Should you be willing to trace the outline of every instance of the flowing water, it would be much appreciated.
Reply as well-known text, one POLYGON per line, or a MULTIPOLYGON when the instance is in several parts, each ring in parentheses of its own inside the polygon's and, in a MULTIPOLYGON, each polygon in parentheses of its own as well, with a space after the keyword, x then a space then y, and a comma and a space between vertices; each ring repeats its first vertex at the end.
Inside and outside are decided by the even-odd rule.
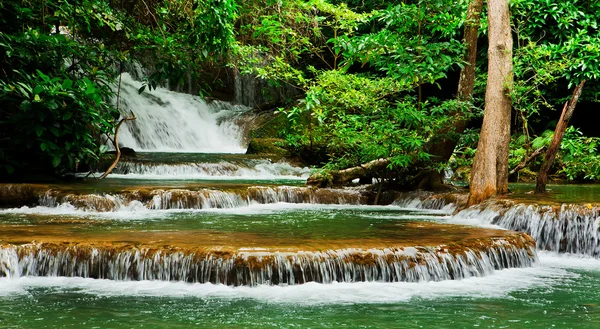
POLYGON ((597 260, 577 259, 542 253, 538 267, 504 270, 485 277, 425 283, 379 283, 375 282, 324 284, 313 283, 291 286, 232 287, 223 285, 158 281, 123 281, 54 277, 24 277, 16 279, 0 279, 0 326, 8 328, 165 328, 309 328, 460 328, 473 327, 496 328, 597 328, 600 324, 599 290, 600 266, 597 260))
POLYGON ((293 166, 282 159, 246 155, 230 154, 182 153, 177 154, 167 153, 138 153, 133 157, 126 157, 112 173, 111 178, 146 180, 227 180, 264 181, 275 180, 279 182, 301 181, 305 182, 311 172, 310 168, 293 166))
POLYGON ((242 132, 232 119, 249 109, 241 106, 231 106, 218 101, 208 104, 199 97, 175 92, 159 87, 149 92, 138 93, 142 83, 132 79, 128 73, 123 73, 120 94, 120 98, 124 112, 133 111, 137 119, 126 123, 121 129, 119 135, 119 141, 121 145, 130 147, 137 151, 168 152, 238 153, 242 153, 246 151, 242 141, 242 132))
POLYGON ((139 119, 122 131, 121 143, 142 152, 124 159, 107 180, 48 185, 0 184, 0 328, 402 328, 600 328, 600 255, 595 188, 555 188, 549 199, 533 204, 526 195, 527 186, 513 186, 513 200, 492 202, 454 214, 464 195, 401 194, 389 205, 373 206, 374 193, 366 188, 318 189, 304 186, 311 169, 296 167, 278 157, 245 156, 243 129, 235 124, 235 117, 248 109, 221 103, 207 104, 197 98, 160 89, 138 96, 139 83, 123 75, 123 104, 134 111, 139 119))

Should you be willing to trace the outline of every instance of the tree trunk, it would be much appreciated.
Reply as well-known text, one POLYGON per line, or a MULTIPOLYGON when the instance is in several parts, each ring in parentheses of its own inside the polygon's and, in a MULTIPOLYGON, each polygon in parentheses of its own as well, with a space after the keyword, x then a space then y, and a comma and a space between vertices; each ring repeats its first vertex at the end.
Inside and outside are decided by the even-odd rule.
POLYGON ((484 116, 477 151, 471 173, 470 188, 470 194, 468 202, 468 206, 479 203, 485 199, 498 194, 505 194, 508 190, 508 150, 510 139, 510 128, 511 104, 510 93, 513 81, 512 48, 513 43, 511 33, 509 9, 507 0, 488 0, 488 36, 489 40, 488 57, 488 76, 485 100, 484 116))
MULTIPOLYGON (((465 23, 463 43, 467 46, 463 61, 467 62, 461 71, 458 85, 457 98, 462 101, 467 101, 471 99, 473 93, 475 81, 475 73, 477 53, 477 49, 478 31, 480 26, 481 14, 483 7, 483 0, 471 0, 469 5, 465 23)), ((463 133, 467 126, 468 122, 460 113, 453 113, 454 117, 454 121, 452 127, 440 133, 446 136, 440 141, 436 141, 429 149, 429 153, 443 162, 448 161, 452 155, 457 144, 459 137, 463 133)))
MULTIPOLYGON (((481 14, 483 7, 483 0, 470 0, 465 23, 463 43, 466 45, 466 51, 463 58, 466 63, 462 69, 460 75, 457 94, 457 98, 462 101, 471 100, 474 88, 477 51, 478 31, 480 26, 481 14)), ((460 113, 456 112, 451 114, 454 117, 451 126, 441 131, 442 139, 436 139, 431 142, 428 148, 428 152, 437 160, 441 162, 447 162, 451 157, 461 135, 465 130, 469 121, 460 113)), ((443 184, 443 179, 440 173, 431 172, 428 178, 436 185, 443 184)))
POLYGON ((554 135, 543 162, 537 179, 535 193, 538 194, 542 194, 546 192, 546 186, 548 178, 548 173, 554 162, 558 150, 562 141, 565 131, 572 116, 579 98, 582 92, 585 83, 584 79, 575 89, 571 98, 565 105, 560 118, 555 129, 554 135))
POLYGON ((360 178, 366 176, 372 176, 372 173, 385 169, 391 162, 389 158, 383 158, 368 162, 368 163, 342 170, 332 172, 324 175, 319 173, 310 176, 307 181, 307 185, 323 187, 333 184, 338 184, 347 182, 357 178, 360 178))

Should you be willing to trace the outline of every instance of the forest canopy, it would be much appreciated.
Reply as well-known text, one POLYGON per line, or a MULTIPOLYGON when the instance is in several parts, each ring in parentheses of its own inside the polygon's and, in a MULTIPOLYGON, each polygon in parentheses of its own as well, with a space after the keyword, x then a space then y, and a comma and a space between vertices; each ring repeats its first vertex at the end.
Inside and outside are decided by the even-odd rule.
MULTIPOLYGON (((205 97, 217 89, 230 90, 231 76, 240 75, 265 82, 264 97, 285 121, 274 134, 290 152, 327 170, 337 170, 364 164, 380 158, 390 159, 383 170, 372 174, 395 180, 410 180, 425 171, 454 170, 458 179, 465 179, 476 149, 483 110, 487 70, 487 16, 485 9, 480 18, 474 93, 468 98, 456 97, 461 70, 467 66, 465 34, 468 0, 398 1, 195 0, 75 1, 50 0, 46 1, 1 1, 0 11, 0 170, 4 175, 35 166, 58 175, 96 166, 107 150, 106 138, 114 135, 117 123, 124 116, 117 107, 119 74, 138 64, 145 67, 144 93, 168 81, 178 83, 191 79, 198 82, 198 92, 205 97), (434 154, 433 147, 446 140, 453 140, 454 152, 450 159, 434 154), (455 129, 457 120, 467 122, 466 129, 455 129)), ((582 108, 579 122, 593 121, 600 94, 600 34, 598 30, 600 3, 594 1, 516 0, 510 2, 510 20, 513 43, 514 84, 511 89, 512 111, 509 168, 514 168, 550 142, 561 108, 579 82, 587 80, 578 108, 582 108)), ((584 124, 568 128, 553 170, 557 177, 573 180, 597 180, 600 175, 599 138, 584 124)), ((538 157, 517 173, 526 179, 541 165, 538 157)))

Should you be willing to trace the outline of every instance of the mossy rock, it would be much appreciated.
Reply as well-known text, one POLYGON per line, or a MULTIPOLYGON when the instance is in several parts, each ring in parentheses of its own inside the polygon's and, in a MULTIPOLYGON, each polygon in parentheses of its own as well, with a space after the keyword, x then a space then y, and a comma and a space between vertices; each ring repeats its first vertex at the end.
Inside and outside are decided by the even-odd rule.
POLYGON ((290 156, 290 152, 284 148, 280 146, 284 144, 284 140, 276 138, 254 138, 250 140, 250 142, 246 154, 263 155, 269 155, 282 156, 286 157, 290 156))
POLYGON ((523 168, 519 173, 515 175, 517 179, 518 182, 533 182, 537 179, 538 173, 533 171, 528 168, 523 168))
POLYGON ((287 128, 288 122, 286 116, 280 113, 265 113, 258 116, 255 123, 256 127, 251 129, 249 136, 252 138, 264 139, 271 138, 275 138, 280 137, 282 132, 287 128))

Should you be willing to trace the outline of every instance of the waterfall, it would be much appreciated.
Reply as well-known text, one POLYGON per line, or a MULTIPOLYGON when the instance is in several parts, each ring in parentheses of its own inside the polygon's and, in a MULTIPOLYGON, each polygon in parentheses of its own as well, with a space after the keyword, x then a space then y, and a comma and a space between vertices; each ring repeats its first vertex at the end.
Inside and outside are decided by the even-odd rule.
POLYGON ((463 193, 435 193, 423 191, 417 191, 415 192, 406 192, 398 194, 392 204, 403 208, 412 209, 419 209, 440 210, 448 213, 452 213, 457 210, 461 206, 466 204, 466 195, 463 193))
MULTIPOLYGON (((218 190, 207 188, 197 190, 179 189, 139 189, 125 190, 117 193, 87 194, 76 194, 58 190, 38 190, 38 199, 35 205, 47 208, 98 212, 135 211, 146 209, 156 210, 177 209, 204 209, 235 208, 248 206, 252 204, 294 203, 303 204, 336 204, 357 205, 366 203, 367 199, 362 190, 348 189, 319 189, 308 187, 282 186, 253 186, 229 190, 218 190)), ((0 213, 5 212, 9 213, 35 211, 26 207, 0 210, 0 213)))
POLYGON ((536 240, 538 249, 559 252, 590 255, 596 257, 600 256, 599 208, 590 204, 569 204, 555 205, 519 204, 509 201, 496 201, 494 202, 487 202, 480 206, 470 208, 462 211, 456 215, 456 220, 466 222, 497 225, 504 228, 527 233, 536 240))
POLYGON ((323 283, 373 281, 382 282, 412 282, 454 280, 488 275, 497 270, 514 267, 529 267, 535 262, 536 256, 532 240, 523 234, 484 242, 472 243, 467 247, 452 245, 444 245, 436 247, 408 247, 377 249, 350 249, 319 251, 278 252, 234 251, 212 251, 182 250, 178 248, 161 249, 132 246, 107 246, 97 247, 85 245, 66 246, 49 244, 5 245, 0 247, 0 276, 15 278, 25 276, 59 276, 122 280, 156 280, 210 283, 230 285, 288 285, 315 282, 323 283))
POLYGON ((121 161, 112 173, 110 178, 157 179, 170 179, 177 180, 200 179, 246 179, 250 180, 263 179, 271 179, 306 180, 312 171, 312 169, 305 167, 295 167, 285 162, 273 162, 267 159, 258 159, 254 160, 248 160, 243 163, 226 161, 221 161, 213 163, 209 162, 167 163, 150 163, 134 162, 130 160, 121 161))
POLYGON ((239 114, 248 111, 247 107, 230 105, 218 102, 209 105, 199 97, 170 91, 161 87, 139 94, 138 89, 142 86, 141 82, 136 81, 127 73, 123 73, 120 92, 122 108, 126 111, 132 110, 138 119, 127 122, 120 128, 119 139, 119 145, 130 147, 137 151, 152 152, 162 151, 169 152, 237 153, 242 153, 246 151, 241 130, 233 121, 239 114))

